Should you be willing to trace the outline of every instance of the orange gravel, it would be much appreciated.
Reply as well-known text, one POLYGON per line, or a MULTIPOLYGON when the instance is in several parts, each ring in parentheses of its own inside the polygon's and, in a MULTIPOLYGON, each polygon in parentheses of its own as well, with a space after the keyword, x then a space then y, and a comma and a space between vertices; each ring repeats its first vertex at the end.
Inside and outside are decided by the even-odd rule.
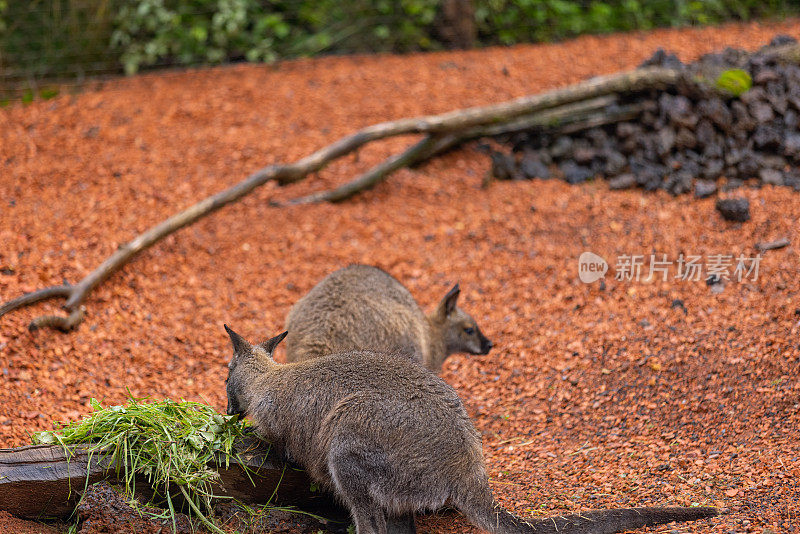
MULTIPOLYGON (((484 449, 498 499, 522 515, 547 515, 572 510, 628 505, 701 503, 727 507, 729 515, 680 528, 680 532, 792 532, 800 529, 800 406, 799 195, 783 187, 741 191, 751 202, 752 220, 743 224, 724 223, 714 209, 714 200, 608 190, 604 183, 571 186, 559 181, 505 182, 481 189, 489 158, 469 146, 413 170, 402 170, 376 189, 340 205, 274 208, 269 200, 290 198, 344 181, 407 145, 411 139, 396 139, 370 146, 303 183, 282 189, 270 184, 242 201, 166 239, 97 289, 87 303, 87 319, 76 333, 27 332, 32 317, 58 311, 56 300, 0 318, 0 447, 26 444, 29 433, 87 413, 91 396, 108 403, 122 403, 127 395, 203 400, 225 410, 224 369, 230 354, 223 321, 249 337, 266 337, 280 331, 290 306, 327 273, 351 262, 375 263, 401 279, 424 306, 433 306, 454 282, 461 281, 463 303, 496 345, 488 357, 451 357, 442 377, 457 388, 484 437, 484 449), (703 282, 614 281, 613 262, 622 254, 755 255, 754 243, 788 237, 793 245, 764 253, 758 281, 730 282, 719 295, 703 282), (589 249, 613 263, 604 287, 577 280, 577 256, 589 249)), ((420 55, 328 58, 140 76, 108 83, 101 90, 0 110, 0 300, 42 287, 80 279, 124 242, 180 209, 234 183, 262 165, 295 160, 356 129, 379 121, 495 102, 570 84, 594 75, 632 68, 659 47, 676 51, 684 61, 728 45, 753 49, 780 32, 800 37, 800 21, 582 38, 567 43, 420 55)), ((473 532, 460 517, 446 514, 421 520, 422 532, 473 532)))

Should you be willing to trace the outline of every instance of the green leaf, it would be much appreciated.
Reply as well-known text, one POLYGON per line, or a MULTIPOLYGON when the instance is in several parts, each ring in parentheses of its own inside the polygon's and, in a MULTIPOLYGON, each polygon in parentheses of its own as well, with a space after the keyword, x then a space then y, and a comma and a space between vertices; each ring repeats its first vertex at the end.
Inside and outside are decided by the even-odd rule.
POLYGON ((734 96, 739 97, 751 89, 752 85, 752 78, 749 73, 741 69, 729 69, 720 74, 716 81, 717 88, 734 96))

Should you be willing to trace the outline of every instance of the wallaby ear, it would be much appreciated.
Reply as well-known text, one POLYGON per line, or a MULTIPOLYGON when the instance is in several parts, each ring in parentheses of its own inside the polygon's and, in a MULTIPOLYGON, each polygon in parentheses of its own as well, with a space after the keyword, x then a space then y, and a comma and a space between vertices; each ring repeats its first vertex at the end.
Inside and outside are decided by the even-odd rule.
POLYGON ((231 329, 225 324, 224 327, 228 334, 231 340, 235 354, 250 352, 251 348, 251 344, 241 336, 235 332, 231 329))
POLYGON ((445 296, 440 303, 438 311, 440 315, 444 317, 448 316, 453 313, 456 308, 457 302, 460 292, 460 288, 458 282, 445 296))
POLYGON ((287 335, 289 331, 286 331, 260 344, 259 343, 259 347, 266 351, 268 354, 272 354, 277 346, 287 335))

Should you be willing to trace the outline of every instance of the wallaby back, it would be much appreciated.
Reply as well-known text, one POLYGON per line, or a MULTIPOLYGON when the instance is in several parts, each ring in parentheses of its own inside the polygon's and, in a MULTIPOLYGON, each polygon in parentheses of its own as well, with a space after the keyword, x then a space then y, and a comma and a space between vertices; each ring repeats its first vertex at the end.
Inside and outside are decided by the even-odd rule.
POLYGON ((349 508, 359 534, 387 534, 387 519, 440 508, 447 503, 457 508, 474 524, 490 532, 502 534, 537 533, 607 534, 654 524, 717 515, 714 508, 650 508, 613 510, 527 522, 498 506, 492 496, 482 452, 481 440, 456 392, 439 377, 403 356, 366 351, 352 351, 284 365, 275 363, 271 355, 282 335, 254 347, 229 329, 234 348, 227 381, 228 412, 249 415, 259 434, 306 469, 315 482, 334 491, 349 508))
POLYGON ((330 354, 352 350, 376 350, 403 354, 437 372, 447 355, 457 351, 485 355, 491 349, 492 343, 484 337, 473 318, 457 307, 458 286, 451 290, 434 313, 427 317, 407 289, 389 274, 375 267, 363 265, 353 265, 330 273, 294 305, 287 318, 287 362, 307 360, 330 354))

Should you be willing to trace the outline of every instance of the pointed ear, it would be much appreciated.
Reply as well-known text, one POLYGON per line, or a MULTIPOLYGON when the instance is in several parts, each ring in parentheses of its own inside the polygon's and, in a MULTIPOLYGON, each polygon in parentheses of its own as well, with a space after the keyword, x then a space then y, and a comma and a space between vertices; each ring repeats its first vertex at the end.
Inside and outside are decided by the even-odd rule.
POLYGON ((286 331, 264 342, 259 344, 259 347, 266 351, 270 356, 274 351, 277 346, 287 335, 289 331, 286 331))
POLYGON ((235 354, 244 353, 250 352, 251 346, 244 338, 235 332, 226 325, 224 327, 228 334, 231 340, 235 354))
POLYGON ((445 296, 440 303, 438 307, 438 312, 441 317, 446 317, 453 313, 456 308, 457 302, 460 292, 459 284, 457 283, 445 296))

